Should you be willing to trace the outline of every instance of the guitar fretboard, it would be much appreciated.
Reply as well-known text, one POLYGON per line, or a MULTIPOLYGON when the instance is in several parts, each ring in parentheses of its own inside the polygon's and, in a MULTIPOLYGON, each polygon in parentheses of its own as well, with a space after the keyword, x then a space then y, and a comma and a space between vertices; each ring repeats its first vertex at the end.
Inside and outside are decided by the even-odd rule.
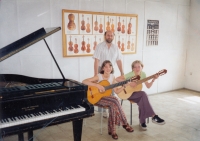
POLYGON ((112 89, 112 88, 120 86, 125 84, 129 81, 131 80, 130 79, 117 83, 107 86, 103 87, 106 89, 104 90, 112 89))
POLYGON ((153 78, 156 74, 152 75, 148 77, 143 79, 136 82, 137 86, 138 84, 142 84, 142 83, 147 81, 153 78))

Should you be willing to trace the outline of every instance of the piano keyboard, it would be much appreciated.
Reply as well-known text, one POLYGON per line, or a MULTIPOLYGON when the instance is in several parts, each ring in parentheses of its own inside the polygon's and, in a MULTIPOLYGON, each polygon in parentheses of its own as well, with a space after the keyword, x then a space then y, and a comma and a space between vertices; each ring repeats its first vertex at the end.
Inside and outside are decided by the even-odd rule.
POLYGON ((27 115, 19 116, 10 118, 2 119, 0 121, 0 129, 7 128, 5 127, 10 127, 23 124, 29 123, 42 120, 53 118, 60 116, 66 115, 74 113, 76 113, 80 112, 85 111, 85 108, 79 105, 75 108, 72 106, 58 109, 46 111, 34 113, 27 115))

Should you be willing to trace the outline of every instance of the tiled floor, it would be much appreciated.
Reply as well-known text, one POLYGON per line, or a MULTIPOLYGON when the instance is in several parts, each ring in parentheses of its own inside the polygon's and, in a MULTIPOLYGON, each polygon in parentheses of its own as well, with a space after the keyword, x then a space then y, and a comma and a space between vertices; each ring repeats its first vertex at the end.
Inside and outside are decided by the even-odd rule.
MULTIPOLYGON (((138 115, 138 109, 136 104, 133 104, 133 123, 132 127, 134 128, 134 132, 130 133, 126 132, 122 127, 117 128, 117 133, 119 137, 118 141, 200 141, 200 93, 195 92, 183 89, 181 90, 170 92, 154 95, 149 96, 150 101, 155 111, 161 118, 165 119, 166 123, 165 125, 156 125, 150 121, 148 125, 148 131, 141 131, 138 125, 139 124, 138 115)), ((42 130, 38 130, 34 132, 35 137, 33 141, 73 141, 72 123, 70 122, 54 126, 48 127, 42 130)), ((82 141, 107 141, 114 140, 107 133, 107 119, 103 119, 103 135, 100 134, 100 114, 95 111, 95 116, 86 119, 86 125, 83 126, 82 141)), ((124 101, 123 108, 127 117, 128 121, 130 121, 130 105, 128 101, 124 101)), ((17 136, 12 136, 8 137, 4 137, 4 141, 13 141, 17 140, 17 136)))

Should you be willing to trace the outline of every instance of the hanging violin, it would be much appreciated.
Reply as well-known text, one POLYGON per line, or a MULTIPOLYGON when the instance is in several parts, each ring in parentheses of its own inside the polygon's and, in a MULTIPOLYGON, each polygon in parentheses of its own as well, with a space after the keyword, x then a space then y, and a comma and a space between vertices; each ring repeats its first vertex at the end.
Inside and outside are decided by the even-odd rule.
POLYGON ((101 22, 101 18, 100 17, 100 22, 99 29, 99 33, 103 33, 103 26, 101 22))
POLYGON ((85 25, 84 16, 82 13, 82 16, 81 26, 81 30, 85 31, 84 30, 86 29, 85 25))
POLYGON ((71 51, 73 51, 73 42, 71 41, 71 37, 70 35, 70 40, 68 44, 69 44, 68 50, 71 51))
POLYGON ((111 30, 114 34, 115 31, 113 22, 114 20, 114 19, 112 19, 111 30))
POLYGON ((94 25, 94 30, 97 31, 98 31, 98 25, 97 18, 97 14, 96 17, 96 21, 94 23, 95 27, 94 25))
POLYGON ((96 35, 95 34, 95 38, 93 50, 95 50, 97 45, 96 39, 96 35))
POLYGON ((118 48, 121 49, 121 47, 120 36, 119 36, 117 44, 118 44, 118 48))
POLYGON ((71 30, 75 30, 76 28, 76 26, 74 22, 75 18, 74 14, 69 14, 68 16, 69 22, 67 26, 68 29, 71 30))
POLYGON ((131 34, 131 30, 132 26, 131 21, 132 18, 131 17, 128 25, 128 29, 127 33, 130 34, 131 34))
POLYGON ((89 18, 87 18, 88 22, 86 25, 86 32, 89 33, 90 33, 90 29, 89 18))
POLYGON ((129 35, 129 39, 127 43, 127 49, 130 49, 130 37, 129 35))
POLYGON ((120 32, 121 31, 121 27, 120 16, 119 19, 117 30, 118 31, 120 32))
POLYGON ((125 28, 124 21, 123 19, 122 31, 121 31, 124 35, 125 32, 125 28))
POLYGON ((90 49, 89 39, 88 37, 88 42, 86 52, 89 53, 90 53, 91 50, 90 49))
POLYGON ((84 38, 84 34, 83 37, 83 38, 81 50, 84 51, 86 50, 84 38))
POLYGON ((122 44, 121 51, 124 51, 125 50, 124 45, 124 38, 122 38, 122 44))
POLYGON ((74 51, 74 53, 78 53, 80 51, 78 49, 77 38, 75 38, 74 51))
POLYGON ((132 38, 131 49, 132 52, 134 49, 134 38, 132 38))
POLYGON ((106 31, 109 31, 110 30, 110 26, 109 17, 108 15, 107 28, 106 26, 106 31))

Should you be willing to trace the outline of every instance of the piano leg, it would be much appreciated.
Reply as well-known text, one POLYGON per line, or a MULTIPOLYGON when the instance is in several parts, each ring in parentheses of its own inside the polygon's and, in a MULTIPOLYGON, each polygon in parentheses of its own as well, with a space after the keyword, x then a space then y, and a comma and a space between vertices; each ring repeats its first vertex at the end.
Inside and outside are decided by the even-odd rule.
POLYGON ((79 120, 73 121, 73 127, 74 141, 81 141, 82 131, 83 119, 79 120))
POLYGON ((0 137, 0 141, 3 141, 3 138, 1 134, 0 137))
POLYGON ((28 131, 28 141, 33 141, 33 131, 31 130, 32 131, 28 131))
POLYGON ((19 133, 18 136, 18 141, 24 141, 24 138, 23 133, 19 133))

